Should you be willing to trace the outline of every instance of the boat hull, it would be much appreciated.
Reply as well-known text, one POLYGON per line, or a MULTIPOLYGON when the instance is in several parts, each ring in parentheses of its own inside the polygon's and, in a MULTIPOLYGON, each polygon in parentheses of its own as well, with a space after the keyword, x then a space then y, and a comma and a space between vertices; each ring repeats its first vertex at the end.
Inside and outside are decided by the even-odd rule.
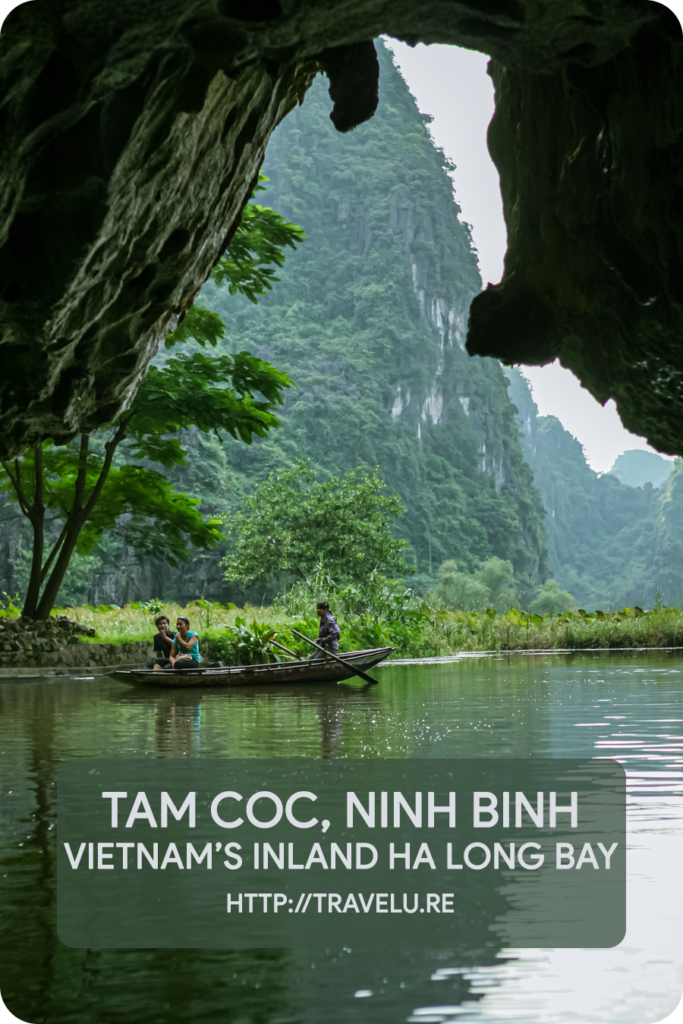
MULTIPOLYGON (((112 677, 128 685, 143 687, 150 686, 168 688, 253 686, 258 685, 285 685, 319 683, 334 683, 358 677, 352 670, 330 658, 325 660, 320 659, 273 663, 248 666, 237 666, 191 670, 122 670, 111 673, 112 677)), ((387 657, 396 648, 387 647, 375 649, 339 653, 338 658, 366 672, 387 657)))

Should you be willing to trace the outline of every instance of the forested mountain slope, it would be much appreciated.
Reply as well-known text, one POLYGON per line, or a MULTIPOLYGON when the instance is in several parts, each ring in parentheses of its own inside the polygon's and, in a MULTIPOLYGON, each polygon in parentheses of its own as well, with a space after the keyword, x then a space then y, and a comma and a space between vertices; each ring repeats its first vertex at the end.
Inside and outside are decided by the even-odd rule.
POLYGON ((287 396, 281 429, 250 448, 227 446, 228 464, 246 486, 297 457, 310 457, 323 476, 343 472, 357 465, 378 466, 390 490, 400 494, 408 510, 400 528, 411 543, 409 559, 425 574, 450 557, 469 569, 491 554, 512 560, 517 572, 535 581, 543 573, 545 549, 540 502, 522 452, 503 373, 497 361, 468 357, 463 348, 469 302, 482 286, 468 228, 459 221, 446 159, 432 142, 427 125, 388 51, 380 47, 382 97, 376 117, 348 135, 335 134, 329 122, 330 103, 323 79, 316 82, 303 103, 275 132, 264 169, 271 179, 263 201, 306 229, 308 240, 289 258, 271 294, 256 306, 208 285, 201 299, 226 320, 232 349, 245 348, 289 372, 300 388, 287 396))
POLYGON ((683 460, 676 460, 666 481, 658 489, 646 482, 642 488, 623 485, 613 473, 598 475, 588 466, 580 443, 552 416, 539 417, 526 380, 517 369, 505 369, 510 382, 510 398, 518 409, 525 453, 545 507, 549 570, 556 580, 586 608, 653 607, 658 590, 663 603, 680 607, 683 602, 683 460))

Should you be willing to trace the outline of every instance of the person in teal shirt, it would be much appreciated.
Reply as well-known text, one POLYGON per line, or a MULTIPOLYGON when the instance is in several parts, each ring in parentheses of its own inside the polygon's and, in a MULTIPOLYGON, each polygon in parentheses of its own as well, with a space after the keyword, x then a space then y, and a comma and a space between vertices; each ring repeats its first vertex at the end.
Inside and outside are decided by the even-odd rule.
POLYGON ((183 615, 177 618, 177 631, 169 657, 172 669, 197 669, 202 661, 199 650, 199 640, 197 632, 189 632, 189 619, 183 615))

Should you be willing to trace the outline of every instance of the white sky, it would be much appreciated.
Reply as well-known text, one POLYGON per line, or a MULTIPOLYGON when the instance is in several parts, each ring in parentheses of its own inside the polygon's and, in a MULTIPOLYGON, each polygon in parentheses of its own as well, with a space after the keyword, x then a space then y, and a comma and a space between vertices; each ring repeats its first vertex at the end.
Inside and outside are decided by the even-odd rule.
MULTIPOLYGON (((502 275, 506 236, 497 172, 486 147, 486 129, 494 111, 493 86, 486 72, 488 58, 482 54, 446 45, 419 45, 414 48, 396 40, 387 40, 421 111, 434 117, 430 130, 436 143, 457 166, 453 174, 456 198, 462 209, 462 219, 470 224, 484 282, 498 283, 502 275)), ((611 399, 604 408, 582 387, 571 372, 556 363, 543 367, 521 367, 522 371, 531 384, 534 398, 541 415, 555 415, 583 446, 587 461, 598 472, 607 471, 622 452, 631 449, 653 450, 644 439, 625 430, 611 399)))

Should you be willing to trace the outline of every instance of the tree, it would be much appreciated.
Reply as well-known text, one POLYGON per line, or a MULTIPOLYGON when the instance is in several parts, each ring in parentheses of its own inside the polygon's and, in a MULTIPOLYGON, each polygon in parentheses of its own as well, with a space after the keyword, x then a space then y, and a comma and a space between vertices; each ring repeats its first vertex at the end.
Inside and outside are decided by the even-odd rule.
POLYGON ((433 594, 446 607, 456 610, 469 611, 482 610, 490 604, 490 591, 486 585, 469 574, 458 570, 457 563, 453 560, 446 560, 438 569, 438 582, 433 594))
POLYGON ((488 604, 499 612, 507 612, 515 603, 515 587, 514 569, 511 562, 494 556, 482 562, 474 574, 474 579, 485 586, 489 592, 488 604))
MULTIPOLYGON (((232 296, 239 292, 256 304, 259 296, 265 295, 279 279, 272 266, 283 267, 285 260, 285 247, 294 248, 307 237, 302 228, 285 221, 279 213, 273 209, 250 202, 243 212, 239 227, 222 259, 218 262, 211 275, 217 285, 228 284, 228 291, 232 296)), ((266 187, 260 183, 270 180, 263 172, 259 172, 259 181, 253 192, 264 191, 266 187)))
POLYGON ((235 550, 224 559, 225 580, 248 583, 274 576, 290 576, 300 580, 310 576, 321 561, 336 582, 363 584, 373 571, 388 575, 405 575, 409 568, 403 559, 407 541, 393 537, 390 525, 406 511, 397 496, 382 494, 384 485, 377 472, 364 472, 361 468, 320 483, 306 461, 297 460, 291 470, 271 473, 245 500, 244 510, 225 520, 236 539, 235 550))
MULTIPOLYGON (((282 401, 282 391, 294 384, 287 374, 245 352, 210 358, 201 352, 183 351, 151 366, 131 405, 112 426, 59 447, 46 440, 12 463, 0 462, 0 486, 18 506, 32 528, 31 567, 23 614, 42 620, 49 615, 74 552, 90 554, 106 531, 117 529, 126 542, 139 551, 163 556, 172 566, 188 559, 188 545, 207 549, 223 538, 219 520, 204 520, 197 500, 176 492, 164 475, 147 464, 159 463, 168 469, 185 464, 186 456, 178 432, 193 426, 204 432, 226 433, 249 444, 254 436, 264 437, 280 423, 273 411, 282 401)), ((254 301, 277 281, 270 264, 283 265, 285 244, 293 247, 305 237, 301 229, 285 222, 277 212, 255 205, 246 207, 241 226, 211 275, 219 286, 228 281, 231 294, 240 291, 254 301)), ((226 330, 219 316, 198 305, 190 309, 176 331, 165 340, 166 348, 191 341, 215 346, 226 330)))
POLYGON ((60 447, 44 441, 12 464, 2 463, 3 475, 0 484, 31 524, 33 539, 30 577, 23 613, 33 618, 47 619, 74 551, 87 555, 94 549, 104 533, 117 527, 124 540, 138 551, 160 555, 174 566, 188 558, 188 543, 197 548, 211 547, 223 538, 218 520, 204 521, 197 500, 176 492, 163 474, 144 463, 157 462, 168 468, 185 463, 186 453, 177 434, 193 425, 204 431, 225 432, 250 444, 253 434, 263 437, 279 423, 272 410, 282 401, 281 392, 292 383, 286 374, 246 353, 212 359, 199 353, 175 355, 161 367, 151 367, 129 410, 109 429, 60 447), (55 522, 62 526, 52 544, 46 545, 46 536, 55 522))
POLYGON ((472 611, 481 611, 491 606, 500 612, 509 610, 514 596, 514 570, 511 562, 495 557, 483 561, 473 574, 458 571, 456 561, 448 560, 440 565, 438 572, 438 582, 433 594, 445 606, 455 610, 472 611))
POLYGON ((569 592, 562 590, 558 582, 552 578, 545 581, 539 592, 538 597, 530 604, 530 612, 537 614, 550 614, 557 612, 575 611, 578 607, 578 603, 569 592))

